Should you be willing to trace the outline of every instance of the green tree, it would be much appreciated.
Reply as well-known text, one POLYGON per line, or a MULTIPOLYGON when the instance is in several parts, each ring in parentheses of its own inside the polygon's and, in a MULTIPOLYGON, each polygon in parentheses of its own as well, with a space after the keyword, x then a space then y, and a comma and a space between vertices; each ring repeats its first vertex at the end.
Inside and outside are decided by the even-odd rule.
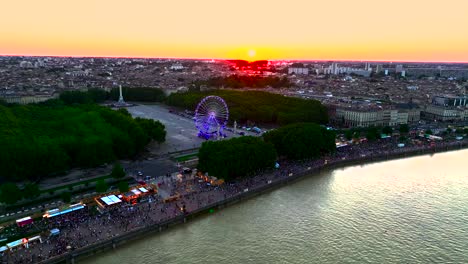
MULTIPOLYGON (((123 87, 122 90, 123 96, 126 101, 130 101, 151 102, 161 102, 165 100, 166 96, 163 90, 156 88, 135 87, 133 88, 123 87)), ((110 98, 115 101, 119 98, 119 88, 113 88, 110 93, 110 98)))
POLYGON ((40 178, 56 176, 74 167, 92 167, 111 162, 123 158, 131 158, 144 149, 152 138, 159 141, 163 141, 165 137, 164 126, 159 122, 153 120, 149 121, 136 121, 125 111, 121 110, 117 111, 94 104, 94 100, 102 99, 102 91, 90 91, 89 94, 81 92, 71 93, 64 93, 61 97, 68 102, 66 103, 58 99, 39 104, 19 105, 0 105, 0 177, 6 180, 26 180, 35 181, 40 178), (150 124, 147 126, 139 124, 150 124))
POLYGON ((344 135, 347 140, 351 140, 353 137, 353 131, 351 130, 346 130, 344 133, 344 135))
POLYGON ((385 126, 382 130, 382 133, 387 135, 391 135, 393 133, 393 129, 389 126, 385 126))
POLYGON ((71 199, 71 193, 69 192, 62 192, 64 193, 60 193, 62 194, 60 195, 63 201, 63 202, 68 203, 70 203, 71 199))
POLYGON ((353 139, 359 139, 361 136, 361 132, 358 130, 357 130, 353 132, 353 137, 352 135, 353 139))
POLYGON ((425 134, 429 135, 433 135, 433 131, 429 129, 428 128, 425 132, 425 134))
POLYGON ((150 119, 136 118, 135 120, 137 123, 145 132, 150 138, 162 144, 165 140, 166 134, 165 127, 161 122, 154 120, 150 119))
POLYGON ((366 133, 366 137, 369 141, 373 141, 379 138, 380 138, 379 131, 380 130, 376 127, 372 127, 368 129, 366 133))
POLYGON ((22 195, 17 185, 13 183, 5 183, 0 186, 0 201, 5 203, 8 204, 13 204, 15 203, 21 199, 22 195))
POLYGON ((35 198, 39 196, 40 195, 40 191, 38 185, 33 183, 27 183, 24 187, 22 193, 23 193, 23 197, 27 199, 35 198))
POLYGON ((121 165, 118 161, 117 163, 114 164, 111 174, 111 176, 117 179, 119 179, 125 177, 126 174, 121 165))
POLYGON ((127 181, 122 181, 118 183, 118 187, 120 192, 123 193, 127 192, 129 190, 129 186, 127 181))
POLYGON ((208 92, 198 92, 174 93, 169 96, 166 101, 168 105, 185 109, 195 109, 200 100, 206 96, 211 95, 221 96, 226 102, 229 108, 229 120, 236 120, 239 124, 246 123, 250 121, 256 123, 274 123, 283 125, 300 122, 310 122, 324 124, 328 123, 328 117, 327 110, 319 101, 313 100, 307 100, 279 95, 260 91, 243 91, 243 92, 228 90, 216 90, 208 92))
POLYGON ((325 128, 313 123, 300 123, 296 124, 291 124, 269 132, 263 135, 265 141, 273 144, 278 154, 283 155, 291 159, 304 159, 318 157, 327 153, 334 152, 336 148, 335 141, 335 133, 325 128))
POLYGON ((409 133, 409 126, 406 124, 401 124, 399 128, 400 133, 405 134, 409 133))
POLYGON ((96 191, 99 193, 103 193, 107 191, 108 190, 108 186, 106 182, 102 179, 96 182, 96 191))
POLYGON ((263 169, 273 166, 277 156, 273 145, 265 142, 261 138, 247 136, 233 139, 228 140, 218 141, 208 141, 203 143, 199 151, 198 157, 199 157, 198 169, 203 172, 207 172, 211 175, 229 181, 241 177, 245 177, 263 169))

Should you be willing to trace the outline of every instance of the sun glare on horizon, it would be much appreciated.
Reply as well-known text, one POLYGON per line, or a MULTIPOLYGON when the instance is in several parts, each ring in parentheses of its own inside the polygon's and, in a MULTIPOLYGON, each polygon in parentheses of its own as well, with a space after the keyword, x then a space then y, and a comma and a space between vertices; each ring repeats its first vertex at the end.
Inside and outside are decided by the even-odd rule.
POLYGON ((248 51, 248 55, 251 59, 252 58, 256 56, 256 51, 252 49, 248 51))
POLYGON ((462 26, 468 24, 468 0, 452 0, 447 6, 435 0, 393 1, 391 5, 370 0, 353 1, 339 0, 335 1, 303 0, 294 0, 290 2, 260 0, 256 1, 242 0, 231 2, 210 0, 204 1, 181 1, 140 0, 138 6, 123 0, 83 0, 72 4, 67 1, 51 0, 38 1, 26 0, 22 1, 3 1, 2 10, 7 10, 0 17, 0 55, 8 55, 110 57, 185 58, 239 59, 248 60, 338 60, 468 62, 468 27, 462 26), (242 14, 250 19, 226 19, 227 10, 232 14, 242 14), (310 9, 314 11, 314 26, 310 26, 310 9), (392 21, 391 26, 383 27, 381 21, 392 21), (154 16, 154 10, 160 10, 158 16, 154 16), (164 25, 171 20, 170 26, 153 26, 164 25), (18 9, 22 12, 18 20, 18 9), (86 19, 81 14, 87 14, 86 19))

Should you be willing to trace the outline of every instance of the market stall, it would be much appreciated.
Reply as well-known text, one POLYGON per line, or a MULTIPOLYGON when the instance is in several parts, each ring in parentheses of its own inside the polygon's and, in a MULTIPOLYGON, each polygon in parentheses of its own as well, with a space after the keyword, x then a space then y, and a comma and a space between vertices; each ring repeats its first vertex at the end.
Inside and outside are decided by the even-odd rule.
POLYGON ((49 210, 42 216, 45 218, 51 218, 57 216, 62 215, 73 212, 79 210, 83 209, 85 208, 85 204, 78 203, 78 204, 71 205, 68 207, 62 209, 58 209, 58 208, 49 210))
POLYGON ((56 236, 60 234, 60 230, 57 228, 53 228, 55 229, 51 229, 50 232, 50 236, 56 236))
POLYGON ((117 196, 115 195, 109 195, 107 196, 95 198, 96 203, 102 208, 107 208, 114 205, 118 204, 122 202, 121 197, 122 199, 122 195, 117 196))
POLYGON ((33 219, 29 216, 27 217, 26 217, 16 220, 16 224, 20 227, 22 227, 33 223, 33 219))

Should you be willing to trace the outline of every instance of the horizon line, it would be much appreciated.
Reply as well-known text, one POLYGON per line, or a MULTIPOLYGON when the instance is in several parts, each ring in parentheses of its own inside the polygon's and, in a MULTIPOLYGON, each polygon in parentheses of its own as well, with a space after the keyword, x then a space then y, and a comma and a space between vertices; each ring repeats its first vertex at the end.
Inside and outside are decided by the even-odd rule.
MULTIPOLYGON (((68 58, 102 58, 125 59, 168 59, 195 60, 215 60, 220 61, 235 60, 252 61, 238 58, 214 58, 192 57, 151 57, 129 56, 102 56, 80 55, 42 55, 10 54, 0 54, 0 57, 45 57, 68 58)), ((378 60, 346 59, 281 59, 259 59, 254 61, 260 61, 264 60, 269 61, 296 61, 319 62, 337 61, 346 62, 359 62, 388 63, 428 63, 461 64, 468 64, 468 61, 423 61, 401 60, 378 60)))

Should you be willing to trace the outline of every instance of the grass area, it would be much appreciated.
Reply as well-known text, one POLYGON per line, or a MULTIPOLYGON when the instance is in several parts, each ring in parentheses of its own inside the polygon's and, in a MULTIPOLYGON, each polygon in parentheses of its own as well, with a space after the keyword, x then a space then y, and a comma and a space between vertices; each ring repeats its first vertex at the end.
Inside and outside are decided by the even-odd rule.
POLYGON ((198 153, 191 153, 193 154, 189 154, 177 157, 174 159, 178 162, 182 162, 196 158, 198 155, 198 153))
POLYGON ((70 184, 57 187, 43 190, 41 190, 41 193, 55 192, 55 191, 63 189, 67 189, 67 191, 70 187, 74 188, 73 187, 81 185, 85 185, 88 183, 94 182, 98 181, 102 179, 107 179, 113 177, 110 175, 106 175, 99 177, 83 181, 77 182, 70 184))

